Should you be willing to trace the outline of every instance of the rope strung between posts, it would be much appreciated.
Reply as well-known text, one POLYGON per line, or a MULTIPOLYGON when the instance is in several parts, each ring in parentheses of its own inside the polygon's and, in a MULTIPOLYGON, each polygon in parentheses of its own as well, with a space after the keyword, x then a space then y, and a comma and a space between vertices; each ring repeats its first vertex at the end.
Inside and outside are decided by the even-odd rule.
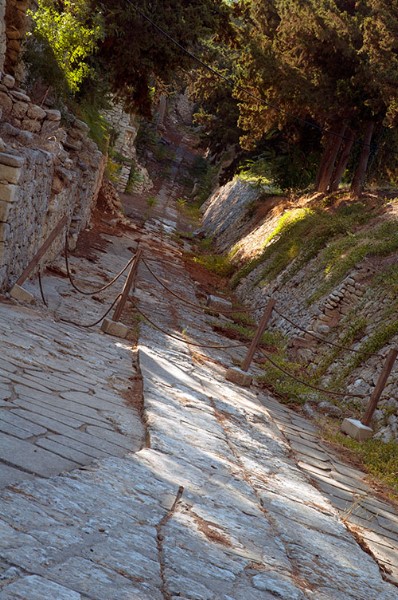
POLYGON ((68 239, 65 235, 65 253, 64 251, 66 269, 68 278, 73 288, 78 292, 83 295, 91 296, 100 293, 104 291, 110 287, 121 277, 131 264, 135 257, 135 255, 131 258, 119 273, 108 283, 102 287, 96 290, 92 291, 85 291, 78 287, 74 281, 72 277, 69 265, 69 252, 68 239))
POLYGON ((72 324, 79 327, 86 328, 90 328, 95 326, 102 322, 104 318, 108 315, 119 300, 121 298, 122 294, 118 294, 118 295, 112 303, 111 305, 103 316, 95 322, 90 324, 83 324, 79 323, 59 317, 59 320, 66 323, 72 324))
POLYGON ((188 341, 188 340, 170 333, 158 325, 153 322, 149 317, 139 309, 137 305, 133 302, 134 307, 139 314, 151 325, 157 330, 167 336, 178 341, 186 343, 189 345, 199 347, 213 349, 218 349, 223 350, 244 347, 246 347, 246 344, 240 343, 241 344, 221 345, 217 345, 205 344, 188 341))
POLYGON ((42 300, 45 306, 48 308, 48 303, 45 297, 43 287, 42 280, 42 276, 41 269, 39 266, 38 275, 39 287, 42 300))
POLYGON ((325 394, 330 395, 342 397, 367 398, 367 396, 360 394, 356 394, 337 392, 320 388, 298 378, 294 375, 279 365, 273 360, 271 359, 269 355, 260 348, 258 349, 263 355, 275 368, 302 385, 325 394))
MULTIPOLYGON (((346 346, 332 342, 326 339, 325 338, 305 329, 294 322, 279 311, 274 307, 275 314, 276 312, 280 317, 288 322, 296 328, 301 331, 307 334, 315 339, 333 347, 351 352, 353 353, 362 354, 362 352, 346 346)), ((377 356, 381 358, 385 358, 380 354, 374 353, 370 356, 377 356)))
POLYGON ((250 312, 246 309, 241 310, 239 309, 214 309, 191 301, 186 298, 181 296, 172 290, 165 284, 163 280, 158 277, 149 266, 146 261, 142 258, 141 260, 149 272, 158 283, 171 295, 175 297, 187 305, 197 309, 201 312, 205 311, 209 313, 216 314, 222 313, 223 314, 234 314, 247 313, 250 312))

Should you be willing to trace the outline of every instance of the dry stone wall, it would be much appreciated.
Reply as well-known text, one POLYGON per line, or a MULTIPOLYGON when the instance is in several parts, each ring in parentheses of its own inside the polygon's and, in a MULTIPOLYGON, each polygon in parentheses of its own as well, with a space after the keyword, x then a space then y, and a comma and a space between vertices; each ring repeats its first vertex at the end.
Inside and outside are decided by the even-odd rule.
MULTIPOLYGON (((0 81, 0 108, 2 115, 0 132, 0 289, 5 290, 10 288, 54 227, 65 214, 69 218, 67 227, 72 245, 81 230, 87 226, 100 186, 104 169, 104 158, 95 144, 88 137, 88 126, 75 118, 67 129, 61 128, 61 115, 59 111, 40 107, 34 104, 23 90, 17 89, 13 76, 3 74, 0 81)), ((64 239, 61 235, 53 244, 43 263, 51 261, 63 249, 64 239)))
POLYGON ((4 67, 5 58, 7 42, 6 30, 5 17, 6 4, 6 0, 0 0, 0 71, 2 71, 4 67))
POLYGON ((0 38, 0 52, 2 57, 0 61, 1 67, 5 72, 13 75, 20 79, 23 77, 23 66, 20 59, 21 58, 22 42, 28 27, 27 10, 36 4, 35 0, 1 0, 4 4, 4 15, 2 19, 0 11, 0 18, 4 31, 0 38))
POLYGON ((105 118, 112 127, 116 138, 112 149, 115 156, 115 160, 120 163, 120 171, 116 176, 115 186, 118 191, 123 193, 127 191, 141 192, 148 190, 153 186, 147 171, 143 166, 139 164, 136 153, 135 142, 139 127, 139 122, 135 116, 125 112, 121 106, 115 103, 111 110, 106 111, 105 118))
MULTIPOLYGON (((279 330, 289 339, 289 352, 292 359, 300 361, 309 375, 330 357, 330 365, 326 370, 323 382, 325 386, 349 365, 354 353, 340 351, 314 338, 311 333, 336 343, 360 316, 365 324, 350 349, 357 350, 386 326, 392 325, 397 321, 398 315, 390 310, 395 299, 381 286, 372 285, 373 279, 379 275, 379 266, 370 259, 363 260, 332 291, 313 302, 309 302, 310 297, 324 282, 324 274, 315 258, 309 262, 287 279, 285 270, 271 282, 265 282, 263 274, 267 264, 263 262, 240 281, 235 293, 250 307, 264 307, 270 298, 274 298, 279 311, 309 333, 304 333, 288 322, 274 313, 270 328, 279 330)), ((266 239, 275 228, 281 212, 271 210, 260 222, 251 216, 251 207, 264 191, 237 180, 217 190, 204 206, 203 229, 214 238, 215 247, 221 252, 233 252, 233 261, 241 264, 261 254, 266 239)), ((390 349, 398 346, 398 335, 395 335, 375 354, 350 372, 346 389, 348 393, 365 394, 365 399, 356 400, 347 396, 340 404, 345 411, 358 411, 363 414, 367 403, 390 349)), ((378 431, 377 436, 386 441, 398 438, 398 364, 396 364, 383 393, 375 418, 378 431)), ((319 401, 316 396, 308 390, 308 411, 317 410, 319 401)), ((341 414, 328 403, 323 408, 331 413, 341 414)), ((398 261, 398 255, 388 257, 389 265, 398 261)), ((264 308, 254 311, 259 320, 264 308)))

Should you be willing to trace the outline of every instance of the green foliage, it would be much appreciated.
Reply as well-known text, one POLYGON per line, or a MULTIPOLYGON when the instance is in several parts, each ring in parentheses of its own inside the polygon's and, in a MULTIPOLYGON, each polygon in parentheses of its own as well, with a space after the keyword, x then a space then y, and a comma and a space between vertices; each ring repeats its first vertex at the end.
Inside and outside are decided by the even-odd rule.
MULTIPOLYGON (((347 371, 351 371, 359 366, 368 358, 379 351, 381 349, 398 333, 398 321, 395 320, 391 322, 387 320, 382 322, 377 328, 363 343, 358 350, 358 352, 351 359, 347 368, 347 371)), ((395 315, 398 308, 398 303, 395 303, 395 315)))
POLYGON ((194 198, 195 204, 199 207, 206 201, 211 194, 213 190, 217 180, 218 169, 217 166, 210 164, 210 162, 201 156, 197 156, 192 164, 190 171, 190 175, 197 183, 197 191, 194 198))
POLYGON ((110 128, 109 124, 105 118, 101 113, 99 107, 85 99, 76 106, 75 109, 76 114, 90 127, 90 136, 104 155, 106 154, 109 148, 110 132, 110 128))
POLYGON ((319 400, 331 399, 328 395, 323 394, 312 389, 304 384, 308 381, 309 385, 314 385, 314 379, 307 374, 303 374, 303 363, 292 361, 288 356, 285 341, 280 333, 274 340, 275 348, 272 354, 268 351, 275 366, 266 360, 262 366, 264 374, 257 378, 260 383, 278 397, 282 403, 289 404, 303 404, 308 401, 309 395, 319 400))
POLYGON ((149 197, 148 195, 146 202, 149 208, 155 207, 158 201, 156 197, 157 196, 150 195, 149 197))
POLYGON ((398 264, 392 265, 377 276, 375 280, 375 285, 381 286, 395 298, 398 294, 398 264))
MULTIPOLYGON (((104 38, 104 24, 103 19, 99 11, 92 12, 87 0, 63 0, 59 3, 55 0, 38 0, 37 10, 30 13, 34 23, 34 34, 38 40, 42 42, 47 54, 54 58, 57 66, 56 72, 61 72, 69 90, 73 95, 78 91, 85 80, 90 77, 94 77, 94 71, 87 60, 95 53, 99 42, 104 38)), ((55 74, 50 71, 43 70, 41 76, 44 80, 55 74)), ((57 86, 56 81, 48 81, 49 84, 57 86)))
POLYGON ((341 207, 334 212, 327 211, 320 208, 302 208, 286 211, 280 218, 274 230, 264 242, 264 249, 261 255, 248 263, 236 273, 231 284, 236 287, 240 280, 264 262, 264 268, 259 276, 259 281, 271 281, 286 268, 285 280, 291 277, 301 268, 313 258, 336 237, 340 240, 343 235, 342 243, 346 243, 347 237, 360 223, 364 223, 371 218, 363 204, 355 203, 341 207))
MULTIPOLYGON (((215 30, 220 30, 226 21, 227 7, 216 0, 191 0, 187 3, 182 0, 142 0, 138 3, 130 4, 116 0, 102 0, 101 7, 105 25, 105 36, 96 56, 96 62, 101 70, 107 77, 112 89, 128 109, 149 116, 152 104, 154 81, 159 80, 166 84, 172 82, 179 70, 192 67, 192 60, 168 39, 142 15, 141 11, 159 27, 188 50, 194 49, 203 39, 211 36, 215 30)), ((99 4, 93 0, 87 0, 95 11, 99 4)))
POLYGON ((192 224, 197 225, 199 224, 201 216, 199 203, 191 200, 187 200, 186 198, 177 198, 177 204, 181 213, 186 217, 187 217, 192 224))
POLYGON ((340 281, 345 277, 347 273, 368 256, 386 256, 398 250, 398 222, 395 220, 387 221, 376 227, 369 230, 365 229, 338 239, 331 241, 328 246, 321 254, 319 258, 320 262, 320 266, 325 275, 325 281, 311 297, 308 302, 310 303, 319 298, 330 290, 340 281))
POLYGON ((139 170, 138 170, 134 161, 132 161, 131 168, 129 174, 128 181, 126 186, 125 193, 129 194, 130 193, 134 190, 135 186, 140 184, 142 182, 143 178, 143 177, 139 170))
MULTIPOLYGON (((396 181, 398 169, 397 153, 398 135, 395 127, 398 121, 398 103, 396 99, 398 80, 398 6, 386 0, 368 0, 359 3, 280 0, 239 0, 233 3, 233 16, 228 34, 209 43, 203 56, 230 80, 232 86, 200 68, 193 85, 195 99, 200 103, 197 118, 204 131, 204 137, 213 153, 220 154, 220 146, 233 145, 237 151, 235 167, 248 158, 253 160, 267 154, 267 170, 264 174, 283 189, 305 189, 316 180, 317 168, 330 137, 325 131, 339 130, 344 123, 356 138, 349 167, 342 160, 342 169, 352 177, 358 162, 364 131, 369 123, 376 124, 369 165, 373 181, 396 181)), ((323 184, 332 185, 332 175, 323 173, 323 184)), ((342 175, 339 169, 334 185, 338 185, 342 175)), ((357 177, 359 191, 362 180, 357 177)))
POLYGON ((222 277, 230 277, 234 269, 234 268, 229 261, 228 258, 222 255, 208 254, 204 254, 193 258, 194 262, 204 267, 209 271, 218 275, 222 277))
POLYGON ((114 161, 112 158, 108 157, 108 158, 105 170, 105 174, 108 180, 109 179, 113 184, 117 183, 119 178, 122 167, 123 166, 119 163, 114 161))
POLYGON ((217 331, 224 334, 227 338, 228 337, 235 339, 239 339, 245 342, 249 343, 253 338, 254 333, 254 329, 235 322, 221 321, 216 320, 212 322, 212 327, 217 331))
MULTIPOLYGON (((347 318, 342 322, 339 328, 339 339, 335 342, 341 346, 351 347, 354 342, 362 337, 365 332, 368 322, 366 318, 361 315, 349 314, 347 318)), ((323 356, 321 361, 314 372, 314 379, 319 382, 328 369, 346 350, 335 347, 330 347, 330 350, 323 356)), ((352 367, 346 370, 340 370, 336 376, 332 378, 332 385, 338 388, 343 387, 347 376, 351 373, 352 367)))

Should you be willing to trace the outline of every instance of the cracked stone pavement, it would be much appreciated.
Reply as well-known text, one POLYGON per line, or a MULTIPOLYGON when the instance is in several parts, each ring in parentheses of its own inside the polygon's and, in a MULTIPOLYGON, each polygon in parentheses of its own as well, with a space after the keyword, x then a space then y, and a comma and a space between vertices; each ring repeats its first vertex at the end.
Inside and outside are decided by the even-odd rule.
MULTIPOLYGON (((133 348, 130 342, 100 333, 99 326, 87 329, 61 321, 60 317, 85 323, 96 320, 116 292, 108 291, 102 301, 76 295, 65 278, 48 272, 43 282, 50 309, 23 306, 5 301, 0 304, 0 330, 2 349, 0 395, 0 599, 113 600, 307 600, 398 600, 397 575, 398 516, 394 508, 376 498, 361 472, 344 464, 319 442, 314 426, 254 387, 244 390, 225 380, 226 368, 244 357, 245 348, 204 348, 187 344, 185 339, 209 345, 230 345, 230 341, 211 331, 211 317, 166 294, 141 263, 135 294, 138 307, 173 338, 141 320, 138 348, 133 348), (134 400, 143 391, 143 411, 134 400), (142 377, 142 387, 136 388, 137 378, 142 377)), ((154 270, 178 294, 197 303, 196 287, 184 269, 180 248, 169 236, 179 218, 173 206, 173 181, 159 192, 159 216, 148 220, 145 226, 119 236, 105 235, 108 245, 95 265, 75 256, 70 260, 78 278, 93 287, 120 270, 138 244, 154 270)), ((25 286, 39 298, 36 281, 25 286)))

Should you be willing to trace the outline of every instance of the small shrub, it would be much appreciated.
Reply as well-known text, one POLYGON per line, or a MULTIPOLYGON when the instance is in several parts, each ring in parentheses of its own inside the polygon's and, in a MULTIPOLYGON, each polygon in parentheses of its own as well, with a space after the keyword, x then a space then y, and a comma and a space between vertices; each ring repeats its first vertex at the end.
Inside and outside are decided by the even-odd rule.
POLYGON ((227 257, 220 255, 207 254, 200 256, 193 259, 195 263, 199 264, 204 267, 211 272, 222 277, 229 277, 234 270, 234 268, 229 261, 227 257))

